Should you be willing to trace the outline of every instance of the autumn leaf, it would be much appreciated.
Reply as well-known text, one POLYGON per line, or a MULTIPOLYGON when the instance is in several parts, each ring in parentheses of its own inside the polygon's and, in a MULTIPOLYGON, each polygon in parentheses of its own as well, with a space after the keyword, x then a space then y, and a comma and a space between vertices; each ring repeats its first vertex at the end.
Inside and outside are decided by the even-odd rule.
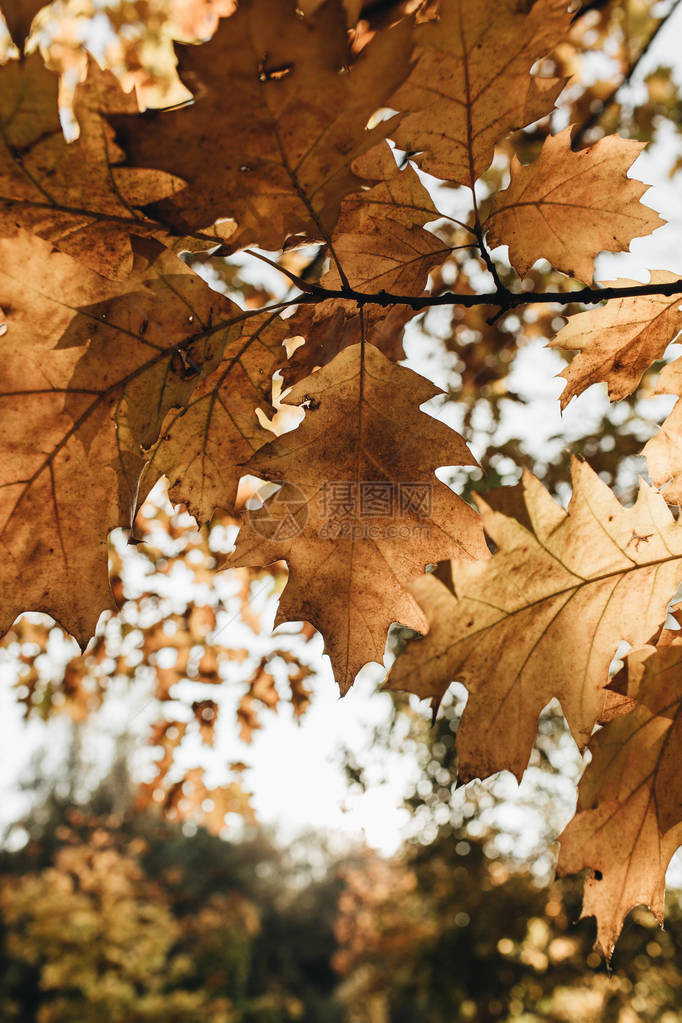
MULTIPOLYGON (((13 627, 8 642, 21 644, 26 713, 62 707, 79 721, 102 704, 111 663, 122 676, 147 668, 168 720, 151 734, 161 754, 143 797, 168 812, 222 830, 227 812, 248 813, 248 798, 239 785, 209 788, 201 770, 175 770, 186 739, 214 739, 220 685, 229 672, 243 684, 236 720, 246 740, 288 691, 296 716, 308 706, 307 666, 286 645, 268 648, 249 566, 271 566, 263 591, 283 592, 277 622, 303 620, 299 641, 320 629, 343 693, 366 661, 382 661, 388 628, 397 622, 423 633, 394 663, 388 685, 439 702, 454 679, 470 690, 456 742, 461 780, 503 769, 524 773, 543 706, 556 697, 582 750, 600 724, 576 818, 565 834, 561 869, 592 868, 584 912, 597 912, 601 939, 609 952, 626 911, 643 898, 661 912, 664 870, 681 828, 677 780, 680 640, 668 632, 653 650, 682 571, 682 528, 664 502, 682 502, 681 403, 645 449, 660 495, 642 482, 635 506, 626 509, 587 464, 574 462, 572 500, 565 511, 529 472, 517 487, 487 490, 503 469, 494 456, 479 514, 434 477, 438 466, 476 464, 462 437, 419 408, 439 391, 400 362, 405 324, 424 309, 423 363, 437 355, 475 436, 496 432, 511 392, 504 378, 513 358, 511 342, 546 337, 559 308, 577 301, 566 274, 591 282, 598 253, 623 250, 662 221, 640 201, 648 186, 627 176, 643 144, 611 135, 580 151, 570 147, 593 132, 597 110, 606 131, 618 106, 610 83, 580 80, 590 38, 613 42, 610 10, 587 16, 566 0, 436 0, 365 4, 358 0, 200 0, 151 8, 144 1, 107 12, 113 31, 104 59, 148 98, 171 78, 170 36, 214 36, 207 43, 176 47, 186 104, 140 114, 135 100, 93 62, 73 94, 78 140, 67 144, 61 131, 57 78, 36 54, 0 66, 0 574, 0 629, 27 608, 52 614, 85 645, 102 610, 125 598, 120 550, 112 544, 112 589, 107 576, 107 533, 122 524, 140 553, 158 524, 148 492, 165 475, 170 496, 205 525, 217 509, 232 510, 240 481, 243 522, 234 556, 208 549, 203 530, 161 569, 169 583, 180 559, 203 588, 204 604, 164 622, 160 611, 112 654, 103 636, 47 684, 38 666, 53 632, 13 627), (205 590, 216 567, 233 570, 240 623, 258 635, 259 653, 218 647, 219 620, 205 590), (573 71, 578 71, 558 121, 578 127, 548 136, 553 103, 573 71), (249 475, 268 481, 266 501, 245 500, 249 475), (205 688, 175 713, 183 679, 205 688), (609 675, 621 641, 632 646, 625 670, 609 675), (510 259, 495 263, 490 247, 507 244, 510 259), (446 197, 450 216, 441 215, 431 195, 446 197), (552 265, 519 282, 542 257, 552 265), (271 439, 298 418, 299 428, 271 439)), ((629 281, 583 289, 584 304, 612 303, 572 317, 551 344, 572 353, 562 404, 601 380, 614 400, 628 397, 682 326, 678 298, 646 295, 629 281)), ((65 16, 55 10, 45 47, 53 66, 69 67, 88 12, 65 16)), ((651 94, 646 117, 632 116, 637 138, 653 137, 654 111, 674 106, 667 78, 651 94)), ((37 7, 8 0, 8 23, 20 47, 37 7)), ((615 474, 638 443, 632 432, 594 467, 615 474)), ((656 391, 682 396, 681 360, 661 372, 656 391)), ((523 461, 523 446, 511 435, 497 452, 523 461)), ((651 284, 671 292, 680 282, 659 270, 651 284)), ((650 46, 637 25, 626 58, 650 46)), ((174 541, 185 535, 179 512, 167 520, 174 541)), ((560 487, 560 469, 550 468, 546 479, 560 487)))
MULTIPOLYGON (((681 296, 652 295, 617 299, 597 309, 573 315, 550 343, 549 347, 579 352, 559 375, 568 382, 560 398, 561 407, 565 408, 572 399, 596 382, 607 381, 610 401, 622 400, 636 389, 646 369, 663 354, 667 346, 682 328, 681 296)), ((678 278, 667 271, 651 272, 651 284, 673 283, 678 278)), ((628 287, 638 283, 628 280, 603 283, 603 287, 628 287)))
POLYGON ((432 475, 437 466, 451 464, 476 464, 461 436, 417 409, 439 391, 421 377, 390 362, 370 344, 350 346, 331 363, 292 390, 289 402, 305 402, 308 410, 301 426, 261 449, 244 467, 244 471, 283 485, 258 511, 249 513, 238 538, 234 559, 236 565, 266 565, 283 558, 289 565, 289 576, 276 621, 307 620, 322 632, 340 690, 347 691, 361 667, 369 660, 382 660, 388 626, 396 620, 417 629, 426 627, 426 619, 408 590, 409 583, 429 563, 443 558, 446 551, 467 559, 488 555, 477 514, 432 475))
MULTIPOLYGON (((247 820, 253 821, 255 817, 250 801, 250 795, 237 780, 226 785, 210 788, 205 784, 203 767, 193 767, 186 772, 184 777, 174 781, 168 778, 165 773, 160 773, 151 781, 140 784, 136 808, 142 810, 151 805, 161 809, 168 819, 198 821, 212 834, 219 835, 226 827, 226 814, 237 814, 247 820)), ((173 727, 181 723, 171 722, 173 727)))
POLYGON ((387 135, 390 121, 366 131, 366 124, 409 71, 409 22, 378 35, 354 62, 349 49, 345 12, 339 0, 328 0, 310 17, 298 16, 293 0, 246 0, 232 17, 222 21, 214 38, 201 47, 178 46, 179 74, 194 96, 194 103, 187 109, 114 119, 119 138, 132 165, 170 172, 188 182, 188 187, 152 209, 154 216, 184 233, 207 227, 221 218, 233 218, 239 226, 229 240, 232 247, 255 242, 265 249, 279 250, 289 235, 328 239, 335 223, 342 198, 361 183, 351 170, 353 161, 387 135))
POLYGON ((400 148, 414 155, 422 169, 440 178, 471 186, 491 166, 495 145, 511 131, 522 127, 549 113, 565 81, 532 77, 530 68, 567 34, 571 18, 564 0, 536 0, 527 13, 515 0, 485 0, 475 3, 453 0, 440 6, 438 18, 415 27, 416 64, 406 84, 398 90, 389 105, 407 113, 392 136, 400 148))
POLYGON ((516 490, 525 508, 517 518, 496 510, 494 491, 488 501, 476 496, 486 532, 498 550, 489 561, 453 564, 454 593, 432 574, 415 581, 411 590, 429 622, 429 635, 411 642, 390 673, 388 688, 408 691, 439 702, 452 681, 463 682, 470 694, 457 738, 460 778, 465 781, 506 769, 520 779, 528 762, 540 713, 552 697, 558 698, 578 747, 584 748, 602 711, 610 664, 621 639, 637 647, 648 641, 665 617, 667 603, 682 577, 682 534, 661 497, 642 481, 636 505, 626 510, 587 464, 573 460, 573 496, 565 512, 527 470, 516 490))
MULTIPOLYGON (((682 402, 677 401, 672 410, 656 434, 648 441, 643 450, 653 483, 659 488, 666 501, 672 505, 682 505, 682 402)), ((682 396, 682 359, 676 359, 664 367, 659 376, 653 394, 671 394, 682 396)))
POLYGON ((11 236, 19 229, 29 229, 97 272, 113 279, 126 279, 134 264, 129 235, 165 237, 165 231, 145 218, 138 208, 167 195, 179 186, 169 174, 119 167, 123 154, 113 141, 113 133, 100 111, 137 111, 135 99, 122 93, 112 74, 101 72, 91 60, 86 82, 77 87, 73 110, 81 128, 78 140, 67 144, 62 132, 58 106, 58 76, 46 68, 40 55, 35 53, 20 62, 11 61, 0 68, 0 235, 11 236))
POLYGON ((243 314, 170 254, 140 252, 137 269, 125 286, 105 280, 41 240, 23 233, 12 239, 0 239, 0 301, 7 312, 7 330, 2 340, 5 365, 0 393, 0 441, 4 453, 0 465, 0 542, 3 550, 1 632, 7 630, 18 613, 30 608, 51 614, 84 645, 92 634, 101 610, 112 605, 107 568, 107 533, 117 525, 129 526, 144 460, 143 449, 154 442, 168 409, 186 402, 203 372, 210 372, 243 314))
POLYGON ((198 383, 187 404, 171 411, 150 454, 144 477, 151 485, 163 474, 170 482, 169 496, 176 503, 184 503, 200 523, 208 522, 217 508, 232 510, 240 477, 244 475, 243 465, 258 448, 272 438, 272 433, 261 426, 255 408, 270 407, 273 374, 286 365, 286 353, 282 342, 292 334, 291 326, 276 313, 259 313, 245 316, 240 329, 224 350, 220 365, 198 383))
POLYGON ((360 177, 375 183, 344 198, 331 243, 333 258, 329 270, 320 283, 330 289, 340 288, 344 283, 338 267, 353 290, 374 293, 384 291, 407 295, 417 295, 424 290, 428 272, 451 252, 450 248, 432 233, 423 229, 424 225, 441 217, 429 194, 410 164, 399 170, 389 144, 383 143, 354 162, 353 171, 360 177))
POLYGON ((592 282, 595 258, 599 252, 627 250, 632 239, 650 233, 664 223, 657 213, 638 202, 649 186, 626 176, 645 144, 608 135, 588 148, 576 152, 571 149, 571 127, 563 131, 546 139, 538 157, 530 165, 522 165, 515 156, 512 161, 510 186, 495 197, 487 223, 487 239, 490 246, 508 245, 510 262, 523 278, 538 259, 545 258, 557 269, 586 282, 592 282))
POLYGON ((633 695, 637 702, 634 710, 604 726, 590 742, 592 758, 580 783, 577 813, 560 837, 559 875, 591 869, 586 881, 582 915, 597 917, 598 940, 609 959, 628 911, 641 903, 650 907, 662 926, 664 909, 665 873, 670 859, 682 841, 682 788, 678 766, 682 752, 682 642, 678 632, 664 633, 657 648, 646 647, 634 654, 636 661, 644 658, 643 676, 633 695))
MULTIPOLYGON (((359 292, 375 294, 382 291, 417 297, 424 292, 429 272, 446 259, 451 249, 433 233, 424 229, 426 223, 436 221, 441 216, 411 165, 399 171, 388 143, 383 143, 354 162, 352 170, 360 177, 376 183, 347 197, 342 203, 339 219, 330 242, 331 264, 319 285, 333 291, 346 285, 359 292)), ((401 338, 402 328, 418 312, 406 304, 386 310, 379 304, 366 304, 361 313, 356 300, 333 298, 317 304, 305 306, 290 319, 291 333, 305 337, 307 343, 297 350, 284 374, 287 383, 294 383, 328 362, 345 348, 360 341, 364 332, 372 336, 374 346, 395 361, 404 357, 401 338)))

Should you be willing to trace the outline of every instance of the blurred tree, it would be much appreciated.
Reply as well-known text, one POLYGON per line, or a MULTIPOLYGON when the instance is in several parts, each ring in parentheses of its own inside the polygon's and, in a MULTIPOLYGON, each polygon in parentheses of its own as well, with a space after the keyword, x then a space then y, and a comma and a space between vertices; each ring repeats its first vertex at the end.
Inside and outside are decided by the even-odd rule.
POLYGON ((225 842, 205 830, 162 820, 156 812, 135 810, 134 790, 121 753, 112 772, 84 804, 73 803, 83 765, 78 756, 71 757, 70 778, 62 796, 51 785, 22 825, 29 839, 21 849, 0 856, 0 1018, 35 1023, 178 1021, 224 1023, 322 1023, 341 1019, 341 1008, 332 995, 337 981, 330 962, 336 946, 333 925, 340 882, 334 869, 314 881, 260 830, 241 843, 225 842))
POLYGON ((638 909, 630 918, 617 949, 613 973, 609 973, 600 954, 592 950, 593 930, 589 920, 576 925, 582 889, 578 879, 546 887, 526 872, 486 854, 482 843, 444 829, 436 840, 425 846, 413 845, 402 858, 388 864, 369 852, 361 865, 348 868, 336 931, 341 946, 333 960, 343 979, 338 995, 348 1008, 348 1023, 436 1023, 543 1020, 620 1023, 640 1021, 670 1023, 680 1018, 682 974, 677 953, 682 936, 682 904, 679 897, 669 897, 666 931, 661 931, 650 912, 638 909))

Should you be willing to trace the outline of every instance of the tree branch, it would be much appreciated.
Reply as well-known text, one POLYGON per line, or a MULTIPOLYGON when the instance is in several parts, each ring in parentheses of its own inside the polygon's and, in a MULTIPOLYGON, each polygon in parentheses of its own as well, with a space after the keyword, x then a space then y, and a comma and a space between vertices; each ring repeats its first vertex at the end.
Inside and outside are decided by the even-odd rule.
POLYGON ((660 284, 646 284, 617 287, 587 287, 567 292, 512 292, 504 289, 482 294, 461 294, 446 292, 437 295, 407 296, 387 292, 367 293, 349 289, 326 289, 316 285, 309 285, 309 292, 277 305, 282 308, 289 305, 312 304, 331 299, 351 301, 361 306, 374 304, 385 308, 394 305, 404 305, 416 310, 439 306, 452 306, 473 307, 481 305, 489 305, 504 312, 524 305, 552 303, 566 306, 577 303, 584 304, 594 304, 620 298, 660 295, 673 296, 682 294, 682 278, 672 282, 660 284))

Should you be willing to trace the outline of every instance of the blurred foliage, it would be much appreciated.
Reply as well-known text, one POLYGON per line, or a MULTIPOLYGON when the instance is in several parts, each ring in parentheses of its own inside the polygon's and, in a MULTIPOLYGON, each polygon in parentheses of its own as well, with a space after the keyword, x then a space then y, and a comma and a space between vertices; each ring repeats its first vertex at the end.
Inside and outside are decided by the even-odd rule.
POLYGON ((682 935, 682 902, 679 895, 668 896, 667 931, 661 931, 650 913, 640 908, 629 918, 610 973, 593 946, 590 922, 576 923, 580 901, 580 879, 547 886, 489 844, 492 833, 475 838, 455 822, 440 828, 435 841, 410 843, 390 861, 365 848, 332 857, 309 835, 297 859, 256 828, 237 844, 212 836, 207 830, 162 820, 156 812, 135 810, 134 791, 122 749, 111 772, 84 802, 74 799, 85 764, 74 750, 61 796, 53 778, 39 771, 34 781, 40 796, 26 820, 12 831, 14 850, 0 853, 0 1019, 28 1023, 180 1021, 190 1023, 444 1023, 455 1021, 585 1021, 674 1023, 682 1010, 682 969, 675 960, 682 935))
POLYGON ((330 962, 335 949, 333 923, 340 882, 334 868, 318 879, 276 847, 264 832, 255 831, 245 841, 233 844, 213 836, 208 830, 162 820, 155 811, 135 809, 134 789, 123 757, 87 801, 78 803, 73 796, 85 767, 77 754, 70 763, 66 796, 59 796, 52 779, 36 778, 43 790, 40 800, 15 834, 23 833, 26 843, 17 851, 0 854, 0 1018, 28 1023, 72 1023, 76 1020, 118 1023, 207 1023, 279 1023, 341 1020, 341 1008, 332 997, 336 979, 330 962))
POLYGON ((600 955, 592 950, 593 930, 589 921, 576 926, 582 890, 579 878, 546 888, 502 860, 490 860, 481 843, 445 830, 430 845, 410 847, 403 861, 388 863, 369 853, 363 864, 346 869, 346 886, 340 900, 336 932, 340 945, 334 961, 343 978, 338 994, 347 1007, 349 1023, 452 1023, 456 1021, 521 1021, 531 1023, 542 1020, 621 1023, 657 1021, 671 1023, 680 1018, 680 971, 678 948, 682 933, 682 906, 678 898, 669 897, 666 932, 661 931, 650 912, 638 909, 628 921, 609 974, 600 955))

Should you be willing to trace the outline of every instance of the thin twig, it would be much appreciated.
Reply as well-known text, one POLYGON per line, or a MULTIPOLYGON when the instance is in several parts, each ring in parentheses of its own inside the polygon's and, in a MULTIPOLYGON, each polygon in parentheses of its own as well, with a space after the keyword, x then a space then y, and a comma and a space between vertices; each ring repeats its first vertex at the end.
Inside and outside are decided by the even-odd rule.
POLYGON ((477 226, 475 231, 476 235, 478 248, 487 268, 493 279, 497 292, 501 294, 506 293, 508 289, 505 287, 500 278, 498 272, 483 238, 483 232, 481 227, 477 226))
POLYGON ((302 291, 306 293, 313 293, 313 286, 309 283, 274 261, 270 259, 263 254, 251 249, 245 249, 244 252, 249 255, 269 265, 288 278, 297 287, 302 291))

